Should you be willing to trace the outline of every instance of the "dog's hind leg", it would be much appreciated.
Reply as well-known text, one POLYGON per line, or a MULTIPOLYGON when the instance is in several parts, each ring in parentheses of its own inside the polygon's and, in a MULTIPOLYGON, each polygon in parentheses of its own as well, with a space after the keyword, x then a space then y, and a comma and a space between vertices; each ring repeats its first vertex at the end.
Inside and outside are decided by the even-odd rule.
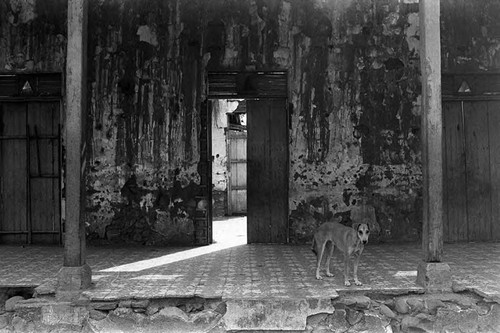
POLYGON ((330 262, 334 252, 335 245, 333 242, 329 242, 330 248, 327 255, 326 264, 326 274, 328 277, 332 277, 335 275, 331 273, 330 268, 330 262))

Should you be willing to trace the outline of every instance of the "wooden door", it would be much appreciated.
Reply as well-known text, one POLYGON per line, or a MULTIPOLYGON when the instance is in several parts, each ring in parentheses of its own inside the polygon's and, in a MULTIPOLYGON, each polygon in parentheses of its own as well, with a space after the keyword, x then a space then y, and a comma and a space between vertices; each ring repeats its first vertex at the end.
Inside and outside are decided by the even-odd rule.
POLYGON ((500 240, 500 133, 500 101, 489 101, 465 100, 463 101, 451 101, 443 103, 443 109, 445 128, 445 195, 444 199, 446 211, 444 225, 444 241, 471 241, 500 240))
POLYGON ((40 243, 59 244, 61 240, 60 195, 60 147, 59 102, 5 102, 0 104, 0 243, 40 243))
POLYGON ((27 174, 28 166, 26 136, 27 125, 26 127, 27 112, 26 105, 22 103, 2 103, 0 106, 0 221, 0 243, 27 243, 28 229, 28 178, 27 174))
POLYGON ((32 243, 45 243, 56 244, 61 242, 60 195, 60 148, 59 102, 50 103, 44 102, 31 102, 27 104, 29 147, 29 171, 28 175, 30 188, 29 202, 31 239, 32 243))
POLYGON ((246 214, 247 210, 247 132, 245 131, 228 130, 227 143, 228 173, 228 214, 246 214))
POLYGON ((248 194, 247 202, 248 208, 247 223, 249 243, 286 243, 288 236, 288 133, 286 103, 285 99, 264 99, 260 100, 247 100, 247 118, 248 140, 247 152, 248 156, 247 166, 248 170, 247 188, 248 194))
POLYGON ((491 199, 491 240, 500 240, 500 101, 487 101, 488 117, 488 125, 490 153, 491 199))

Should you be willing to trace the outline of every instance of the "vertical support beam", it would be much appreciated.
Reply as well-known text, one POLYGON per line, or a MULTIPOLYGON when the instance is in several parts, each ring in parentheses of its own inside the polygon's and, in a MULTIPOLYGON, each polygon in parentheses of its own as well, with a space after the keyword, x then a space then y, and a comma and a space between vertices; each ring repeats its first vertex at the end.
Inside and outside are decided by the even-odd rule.
POLYGON ((422 136, 423 206, 423 248, 425 252, 425 260, 429 262, 441 262, 443 247, 443 146, 442 123, 441 92, 441 63, 440 40, 440 1, 432 0, 421 0, 419 4, 420 12, 420 51, 422 82, 422 136))
POLYGON ((84 183, 86 159, 84 134, 85 130, 86 90, 87 19, 87 13, 88 5, 87 0, 68 0, 68 32, 66 78, 66 134, 65 138, 66 152, 66 214, 64 248, 64 265, 58 275, 58 291, 70 292, 90 287, 91 273, 90 267, 86 264, 85 249, 85 230, 83 216, 85 199, 84 194, 84 183))
POLYGON ((440 0, 420 0, 419 5, 420 33, 420 51, 422 82, 422 160, 423 182, 423 225, 422 242, 425 257, 418 267, 417 274, 417 283, 425 287, 426 291, 438 291, 451 290, 452 281, 450 267, 445 263, 441 263, 443 250, 443 132, 441 98, 441 68, 440 35, 440 0))

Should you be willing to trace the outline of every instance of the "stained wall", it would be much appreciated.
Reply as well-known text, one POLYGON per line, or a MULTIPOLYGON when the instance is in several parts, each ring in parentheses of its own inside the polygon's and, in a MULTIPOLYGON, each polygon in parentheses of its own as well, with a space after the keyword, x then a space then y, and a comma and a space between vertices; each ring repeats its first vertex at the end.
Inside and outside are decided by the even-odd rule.
MULTIPOLYGON (((287 70, 289 79, 290 127, 290 234, 292 242, 308 242, 317 222, 336 213, 349 220, 351 210, 361 204, 374 207, 380 240, 418 240, 421 225, 420 83, 418 21, 418 2, 413 0, 347 0, 331 1, 309 0, 190 0, 89 0, 88 84, 88 142, 90 149, 90 171, 86 180, 88 205, 86 221, 89 241, 133 242, 143 244, 192 243, 194 229, 193 218, 200 181, 198 169, 201 106, 206 96, 205 73, 210 70, 287 70)), ((64 71, 66 39, 65 1, 0 0, 0 72, 64 71)), ((500 27, 495 14, 500 12, 495 1, 442 0, 442 36, 443 70, 499 70, 500 27)))

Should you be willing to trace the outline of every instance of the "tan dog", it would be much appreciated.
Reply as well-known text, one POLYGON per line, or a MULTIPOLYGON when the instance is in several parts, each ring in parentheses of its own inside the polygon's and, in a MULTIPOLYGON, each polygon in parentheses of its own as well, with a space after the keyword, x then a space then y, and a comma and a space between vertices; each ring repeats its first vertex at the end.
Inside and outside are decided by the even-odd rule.
POLYGON ((353 271, 355 284, 359 286, 363 284, 357 278, 357 272, 359 261, 365 245, 368 241, 370 231, 368 224, 364 223, 358 224, 354 224, 352 228, 343 225, 337 222, 328 222, 323 224, 319 227, 314 235, 312 250, 316 254, 317 258, 316 278, 321 280, 320 271, 320 267, 324 252, 329 241, 330 243, 330 250, 327 255, 326 266, 326 274, 329 278, 334 275, 330 272, 330 261, 335 247, 339 248, 344 254, 344 282, 345 286, 350 286, 349 277, 349 271, 350 257, 354 255, 354 264, 353 271))

